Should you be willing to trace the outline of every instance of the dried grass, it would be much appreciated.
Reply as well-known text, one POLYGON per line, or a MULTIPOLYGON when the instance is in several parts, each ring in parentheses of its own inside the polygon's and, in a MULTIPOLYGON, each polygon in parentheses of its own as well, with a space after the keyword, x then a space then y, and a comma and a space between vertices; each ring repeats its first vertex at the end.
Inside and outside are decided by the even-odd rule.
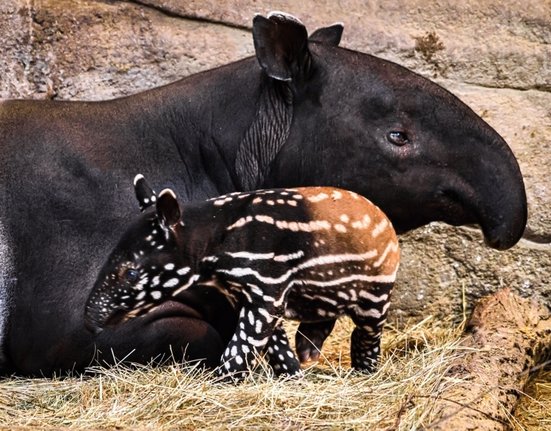
MULTIPOLYGON (((324 348, 325 356, 321 363, 308 368, 302 379, 275 379, 261 366, 240 385, 217 382, 213 375, 192 366, 169 365, 159 368, 140 366, 133 367, 97 368, 90 370, 93 375, 55 379, 8 379, 0 382, 0 428, 17 428, 130 429, 181 430, 228 429, 317 430, 322 429, 416 430, 429 429, 433 395, 452 382, 443 375, 454 358, 462 354, 458 341, 461 330, 457 325, 428 319, 405 330, 387 328, 383 340, 383 355, 380 368, 374 375, 363 375, 349 370, 348 348, 351 323, 346 320, 340 322, 324 348)), ((536 384, 539 391, 546 391, 547 400, 551 400, 551 388, 536 384)), ((538 407, 549 417, 549 408, 540 400, 538 407)), ((514 429, 525 429, 520 420, 514 429)))

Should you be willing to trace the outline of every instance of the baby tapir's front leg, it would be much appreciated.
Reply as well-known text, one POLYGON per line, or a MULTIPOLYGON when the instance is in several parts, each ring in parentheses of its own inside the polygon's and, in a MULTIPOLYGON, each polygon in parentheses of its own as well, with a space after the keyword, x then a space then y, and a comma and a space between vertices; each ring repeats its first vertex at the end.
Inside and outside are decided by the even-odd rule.
POLYGON ((221 365, 217 372, 221 375, 226 375, 230 374, 237 379, 243 378, 245 373, 253 363, 255 357, 258 353, 263 351, 274 330, 275 324, 275 320, 270 312, 263 307, 248 304, 242 307, 239 315, 237 329, 222 356, 221 361, 221 365))
MULTIPOLYGON (((246 295, 245 303, 240 311, 236 330, 222 357, 219 373, 223 375, 230 374, 239 380, 252 364, 256 355, 263 352, 273 335, 276 328, 280 324, 279 320, 283 317, 284 309, 281 290, 272 285, 270 290, 275 295, 246 295)), ((278 330, 275 337, 281 340, 281 334, 278 330)))

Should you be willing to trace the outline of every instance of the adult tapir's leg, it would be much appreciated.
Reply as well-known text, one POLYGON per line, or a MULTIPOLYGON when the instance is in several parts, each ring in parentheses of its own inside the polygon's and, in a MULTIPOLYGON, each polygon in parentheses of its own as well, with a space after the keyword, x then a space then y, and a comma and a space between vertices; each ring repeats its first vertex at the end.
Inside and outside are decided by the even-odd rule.
MULTIPOLYGON (((118 359, 131 352, 128 361, 149 362, 153 357, 160 361, 172 356, 178 361, 185 360, 200 361, 209 368, 217 368, 224 349, 235 331, 237 315, 230 303, 213 289, 203 286, 195 286, 182 293, 172 301, 160 304, 141 318, 133 319, 119 325, 117 331, 107 339, 106 345, 116 347, 118 359), (130 327, 135 321, 139 326, 130 327)), ((111 348, 106 351, 100 346, 103 358, 112 361, 111 348)))
POLYGON ((311 360, 315 361, 319 359, 320 353, 324 342, 332 331, 336 323, 336 319, 317 322, 301 322, 295 336, 295 343, 298 357, 301 363, 311 360))
POLYGON ((96 336, 83 328, 59 338, 57 342, 48 346, 40 355, 31 355, 14 344, 10 350, 14 371, 26 375, 50 375, 54 373, 64 373, 68 370, 84 371, 85 367, 96 364, 113 364, 121 361, 147 364, 155 360, 198 360, 207 367, 214 368, 218 365, 226 342, 215 328, 205 321, 194 316, 177 316, 152 319, 147 315, 104 330, 96 336))

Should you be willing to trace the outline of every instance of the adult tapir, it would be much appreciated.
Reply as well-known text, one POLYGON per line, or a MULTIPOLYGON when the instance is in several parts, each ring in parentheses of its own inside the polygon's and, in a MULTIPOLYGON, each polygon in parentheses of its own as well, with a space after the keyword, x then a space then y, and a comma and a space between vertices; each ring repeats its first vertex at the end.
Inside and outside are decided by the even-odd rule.
MULTIPOLYGON (((490 247, 505 249, 515 244, 523 233, 527 215, 525 192, 519 166, 505 141, 467 106, 441 87, 389 61, 338 47, 342 31, 340 24, 317 30, 308 38, 306 28, 293 17, 276 13, 252 20, 256 56, 188 77, 169 85, 126 97, 103 102, 9 101, 0 102, 0 252, 1 364, 3 371, 30 374, 49 373, 86 367, 95 355, 108 362, 116 358, 142 362, 164 355, 204 360, 207 365, 217 364, 223 348, 234 330, 235 315, 226 302, 214 292, 204 289, 190 290, 182 303, 168 302, 143 316, 95 335, 84 327, 84 305, 102 264, 136 210, 131 181, 140 172, 154 184, 169 186, 187 200, 202 199, 229 192, 261 188, 328 185, 349 189, 368 197, 387 213, 399 233, 439 219, 454 225, 478 223, 490 247)), ((327 328, 303 325, 301 329, 320 346, 327 328)), ((299 355, 304 359, 312 353, 303 339, 299 339, 299 355)))

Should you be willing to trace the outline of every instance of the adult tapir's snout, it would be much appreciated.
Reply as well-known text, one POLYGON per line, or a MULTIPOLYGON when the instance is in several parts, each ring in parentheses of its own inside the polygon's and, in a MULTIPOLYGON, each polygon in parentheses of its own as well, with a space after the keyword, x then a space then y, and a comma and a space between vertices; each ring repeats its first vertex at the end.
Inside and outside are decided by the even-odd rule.
MULTIPOLYGON (((443 221, 453 225, 478 224, 482 229, 487 245, 493 248, 503 250, 514 246, 522 236, 527 222, 527 202, 523 178, 517 161, 512 151, 502 137, 481 119, 472 112, 472 118, 457 130, 431 134, 427 132, 427 137, 412 154, 405 154, 399 164, 399 169, 391 174, 396 193, 393 198, 381 197, 387 201, 380 205, 389 213, 399 231, 412 229, 431 221, 443 221)), ((442 119, 443 128, 449 126, 442 119)))
MULTIPOLYGON (((527 202, 525 188, 519 165, 511 149, 502 137, 489 125, 466 105, 444 90, 440 91, 436 90, 435 99, 436 106, 440 106, 437 111, 432 111, 433 130, 426 133, 427 141, 423 143, 417 157, 413 162, 419 165, 417 172, 426 171, 428 176, 427 182, 428 186, 439 192, 434 203, 441 215, 440 220, 456 225, 475 223, 481 227, 487 244, 491 247, 502 250, 509 248, 516 244, 523 234, 527 221, 527 202)), ((430 196, 430 189, 426 189, 426 196, 430 196)))
POLYGON ((475 215, 477 223, 481 226, 487 244, 491 247, 502 250, 509 248, 516 244, 522 236, 527 222, 527 202, 523 178, 517 161, 512 151, 502 137, 489 126, 483 123, 483 132, 480 136, 467 142, 462 151, 470 152, 472 157, 457 155, 457 170, 464 182, 465 189, 450 190, 451 194, 456 194, 456 199, 475 215))

